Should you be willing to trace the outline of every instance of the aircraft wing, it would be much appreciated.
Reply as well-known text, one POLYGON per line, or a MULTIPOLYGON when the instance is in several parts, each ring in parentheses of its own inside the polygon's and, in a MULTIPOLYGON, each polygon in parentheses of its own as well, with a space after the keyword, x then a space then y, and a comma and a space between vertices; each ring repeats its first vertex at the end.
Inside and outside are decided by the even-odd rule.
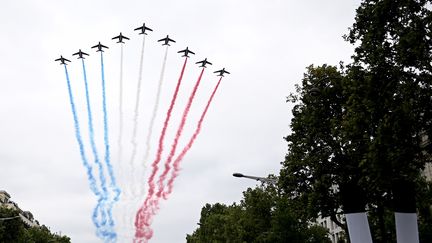
POLYGON ((168 41, 175 42, 177 42, 172 39, 168 38, 168 41))
POLYGON ((125 36, 123 36, 123 38, 129 40, 129 38, 125 36))
POLYGON ((62 58, 55 59, 55 61, 60 61, 64 63, 64 61, 66 61, 71 62, 71 61, 65 58, 61 57, 62 58))

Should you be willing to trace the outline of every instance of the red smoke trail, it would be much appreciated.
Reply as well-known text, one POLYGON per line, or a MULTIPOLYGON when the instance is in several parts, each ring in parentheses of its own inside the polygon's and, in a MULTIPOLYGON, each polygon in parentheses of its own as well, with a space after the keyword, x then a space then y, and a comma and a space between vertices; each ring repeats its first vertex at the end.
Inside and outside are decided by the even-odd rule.
POLYGON ((167 159, 165 163, 165 169, 161 175, 160 176, 158 182, 159 190, 156 195, 158 199, 160 198, 162 193, 164 189, 164 180, 165 180, 170 169, 170 164, 175 154, 178 143, 179 140, 184 128, 187 118, 189 112, 198 88, 204 72, 205 68, 203 67, 198 79, 188 100, 188 102, 184 111, 183 112, 182 119, 177 131, 176 134, 174 141, 171 147, 171 150, 167 159))
POLYGON ((201 116, 196 129, 193 135, 186 146, 175 160, 173 164, 174 169, 171 174, 171 178, 169 180, 167 185, 168 187, 168 191, 163 194, 164 199, 167 199, 168 195, 172 193, 173 187, 173 183, 177 176, 178 176, 180 169, 180 164, 186 154, 190 149, 194 143, 195 140, 199 134, 200 133, 203 121, 211 103, 218 88, 222 79, 222 77, 221 77, 218 82, 214 90, 209 99, 204 111, 201 116))
POLYGON ((145 227, 149 227, 150 223, 151 216, 155 213, 148 209, 155 208, 151 206, 155 203, 149 200, 153 197, 155 187, 154 182, 154 178, 158 170, 158 163, 160 162, 163 150, 163 145, 164 139, 172 111, 174 107, 181 83, 187 62, 188 57, 185 59, 177 85, 169 107, 161 134, 159 140, 159 144, 157 152, 156 158, 152 164, 153 169, 151 174, 148 180, 149 187, 147 196, 143 204, 139 209, 136 214, 135 225, 136 229, 135 236, 136 239, 133 241, 139 240, 139 238, 143 238, 150 239, 153 234, 151 228, 145 229, 145 227))

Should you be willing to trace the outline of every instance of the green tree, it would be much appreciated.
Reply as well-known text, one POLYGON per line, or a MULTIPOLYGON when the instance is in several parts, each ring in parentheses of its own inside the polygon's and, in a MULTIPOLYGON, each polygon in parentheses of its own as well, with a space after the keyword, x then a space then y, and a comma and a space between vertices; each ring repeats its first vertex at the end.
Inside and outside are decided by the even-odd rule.
MULTIPOLYGON (((364 0, 357 11, 356 21, 345 39, 356 45, 353 64, 348 67, 346 92, 349 97, 347 105, 347 114, 343 122, 346 129, 345 137, 346 141, 362 139, 367 147, 361 151, 361 159, 359 165, 363 172, 360 183, 368 192, 369 207, 377 213, 379 228, 377 242, 387 242, 386 231, 385 208, 393 209, 397 202, 393 201, 395 185, 400 181, 407 183, 416 182, 415 191, 417 202, 417 209, 425 201, 432 202, 426 198, 418 197, 429 188, 421 186, 419 173, 430 158, 432 146, 425 146, 425 138, 432 138, 432 102, 432 70, 431 66, 432 44, 431 33, 432 13, 427 5, 432 1, 416 0, 400 0, 396 1, 384 0, 375 1, 364 0)), ((420 218, 425 216, 422 210, 420 218)))
POLYGON ((289 199, 280 197, 274 186, 261 186, 253 189, 249 188, 243 194, 243 198, 239 204, 234 203, 229 206, 223 204, 217 203, 213 205, 207 204, 202 208, 199 226, 191 235, 187 235, 186 239, 188 243, 229 242, 235 243, 252 242, 291 242, 326 243, 331 241, 327 237, 327 231, 320 227, 309 227, 309 223, 299 219, 290 205, 289 199))
POLYGON ((18 211, 4 207, 0 207, 0 218, 11 218, 13 219, 0 220, 0 242, 11 243, 45 243, 49 242, 64 243, 71 243, 70 238, 66 236, 61 236, 51 233, 45 225, 32 227, 29 226, 24 223, 19 216, 18 211))
POLYGON ((367 145, 367 149, 362 152, 362 160, 360 164, 368 174, 363 185, 374 185, 379 198, 390 189, 394 181, 400 179, 415 181, 428 158, 432 147, 423 145, 425 136, 432 137, 432 105, 431 101, 432 93, 432 69, 431 65, 432 51, 431 26, 432 14, 425 4, 431 1, 417 0, 383 0, 377 1, 365 0, 358 9, 355 23, 346 39, 357 46, 355 51, 354 62, 349 68, 349 82, 346 86, 346 92, 349 96, 349 101, 347 105, 347 115, 345 121, 347 139, 363 139, 367 145))
POLYGON ((297 92, 289 96, 288 100, 295 103, 293 110, 293 117, 291 121, 291 134, 286 137, 288 144, 288 151, 280 176, 280 182, 284 193, 296 202, 298 210, 302 212, 302 217, 306 220, 311 220, 317 218, 319 214, 324 217, 328 216, 340 226, 344 227, 343 223, 338 220, 337 215, 341 207, 341 201, 336 187, 351 179, 352 175, 360 175, 355 162, 356 151, 343 141, 343 131, 341 122, 344 118, 346 98, 343 91, 343 71, 333 66, 324 65, 320 67, 309 66, 300 86, 297 86, 297 92))
POLYGON ((25 242, 28 243, 43 243, 47 242, 64 243, 69 243, 71 242, 69 237, 65 236, 61 236, 51 233, 49 229, 44 225, 40 226, 42 227, 31 227, 26 230, 25 238, 26 238, 25 242))
POLYGON ((0 207, 0 218, 4 218, 6 220, 0 220, 0 242, 24 242, 25 229, 24 224, 20 218, 18 216, 18 212, 14 210, 3 207, 0 207))
POLYGON ((314 218, 319 214, 330 217, 338 224, 335 216, 342 205, 344 191, 355 186, 364 202, 358 203, 366 205, 371 212, 375 242, 387 242, 393 235, 386 235, 393 223, 386 215, 388 211, 393 209, 394 201, 392 201, 395 181, 415 182, 417 205, 420 210, 420 224, 429 220, 431 210, 423 210, 425 205, 431 205, 431 201, 425 196, 431 187, 423 187, 419 173, 430 157, 432 146, 425 146, 425 138, 432 138, 432 92, 431 43, 432 15, 427 6, 432 1, 412 0, 364 0, 357 11, 356 20, 345 39, 356 46, 352 64, 338 68, 325 65, 318 67, 310 66, 295 94, 290 95, 289 100, 295 103, 291 125, 292 133, 286 137, 289 148, 281 173, 280 181, 283 191, 299 204, 305 218, 314 218))

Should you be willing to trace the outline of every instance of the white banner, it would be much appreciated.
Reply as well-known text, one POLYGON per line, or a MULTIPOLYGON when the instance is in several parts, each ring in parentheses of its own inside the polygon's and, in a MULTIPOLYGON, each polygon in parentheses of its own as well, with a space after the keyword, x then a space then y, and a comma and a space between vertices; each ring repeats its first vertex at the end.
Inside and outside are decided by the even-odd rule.
POLYGON ((353 213, 345 214, 346 219, 348 227, 350 242, 353 243, 372 243, 372 239, 369 226, 367 217, 366 212, 362 212, 358 213, 353 213))
POLYGON ((396 230, 397 239, 397 243, 419 243, 419 237, 417 221, 417 217, 416 213, 405 213, 395 212, 396 230))

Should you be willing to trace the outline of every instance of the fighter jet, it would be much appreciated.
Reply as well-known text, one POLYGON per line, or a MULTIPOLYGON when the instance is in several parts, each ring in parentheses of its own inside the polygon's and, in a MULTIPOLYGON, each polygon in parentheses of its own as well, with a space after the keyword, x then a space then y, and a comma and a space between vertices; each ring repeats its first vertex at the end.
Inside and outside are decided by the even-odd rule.
POLYGON ((214 72, 214 73, 218 73, 220 74, 216 76, 219 76, 224 77, 224 73, 231 74, 229 72, 225 70, 225 68, 222 69, 214 72))
POLYGON ((195 54, 195 53, 189 50, 187 46, 186 49, 179 51, 177 52, 180 53, 185 53, 181 56, 184 57, 189 57, 189 53, 194 54, 195 54))
POLYGON ((56 61, 60 61, 60 65, 66 65, 68 64, 64 61, 72 62, 71 61, 65 58, 61 55, 61 57, 57 59, 54 60, 56 61))
POLYGON ((206 64, 212 65, 213 64, 209 62, 208 63, 207 58, 206 58, 203 60, 195 63, 198 64, 202 64, 198 67, 202 67, 206 68, 206 64))
POLYGON ((162 45, 166 45, 170 46, 169 41, 170 43, 170 41, 175 43, 175 41, 169 38, 169 35, 167 35, 166 38, 164 38, 157 41, 159 42, 164 41, 164 44, 162 45))
POLYGON ((103 49, 101 48, 107 48, 108 50, 108 47, 104 45, 103 45, 99 42, 98 44, 90 48, 97 48, 97 51, 95 52, 103 52, 103 49))
POLYGON ((124 40, 123 39, 129 40, 129 38, 125 36, 124 37, 120 31, 120 34, 117 36, 112 38, 114 41, 114 39, 118 39, 119 40, 115 43, 126 43, 122 41, 124 40))
POLYGON ((140 30, 142 31, 138 34, 142 34, 147 35, 146 30, 153 31, 153 30, 147 27, 146 26, 144 22, 143 25, 140 27, 133 29, 136 30, 140 30))
POLYGON ((80 51, 82 50, 80 48, 78 52, 73 54, 74 55, 78 55, 78 59, 84 59, 84 56, 82 55, 87 55, 88 57, 88 54, 84 52, 80 51))

